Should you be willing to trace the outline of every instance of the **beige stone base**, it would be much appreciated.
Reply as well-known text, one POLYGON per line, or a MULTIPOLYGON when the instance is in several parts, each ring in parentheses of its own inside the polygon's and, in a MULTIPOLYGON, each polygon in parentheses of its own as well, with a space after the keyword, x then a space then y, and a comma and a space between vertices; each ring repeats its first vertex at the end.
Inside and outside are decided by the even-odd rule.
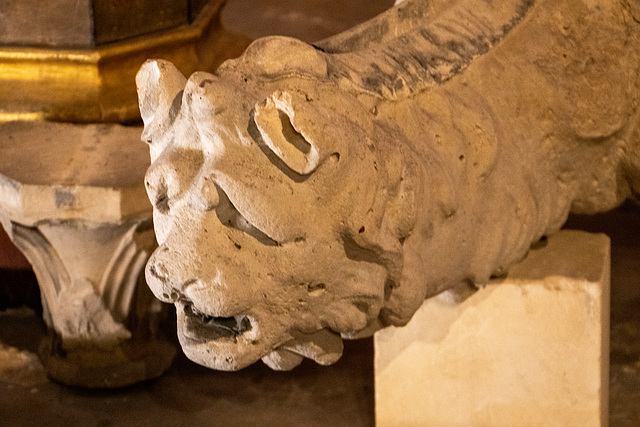
POLYGON ((0 225, 32 265, 41 293, 43 318, 48 328, 48 337, 42 342, 39 353, 47 373, 53 379, 66 384, 87 387, 120 387, 161 375, 171 364, 176 351, 159 328, 165 309, 152 295, 142 276, 146 262, 157 245, 152 226, 152 208, 148 201, 144 187, 144 175, 149 163, 147 150, 140 142, 140 127, 102 124, 85 125, 45 122, 0 122, 0 225))
POLYGON ((507 278, 494 281, 462 302, 456 303, 451 292, 426 301, 406 327, 381 329, 375 336, 376 421, 378 426, 400 425, 415 426, 583 426, 606 425, 608 412, 609 280, 609 239, 605 236, 572 231, 563 231, 549 239, 545 246, 532 250, 526 259, 512 269, 507 278))

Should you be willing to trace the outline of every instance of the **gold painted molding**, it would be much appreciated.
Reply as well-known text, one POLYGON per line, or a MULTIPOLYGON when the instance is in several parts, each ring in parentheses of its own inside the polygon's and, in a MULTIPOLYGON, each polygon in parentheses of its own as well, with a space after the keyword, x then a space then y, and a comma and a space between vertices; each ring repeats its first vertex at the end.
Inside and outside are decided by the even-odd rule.
POLYGON ((249 39, 226 32, 220 25, 220 12, 225 1, 219 0, 210 3, 192 24, 168 31, 111 44, 101 48, 82 50, 65 50, 0 46, 0 121, 39 119, 72 122, 118 122, 122 123, 139 121, 139 115, 135 81, 135 75, 144 61, 149 58, 160 58, 170 60, 187 76, 197 70, 213 71, 223 60, 239 55, 248 44, 249 39))

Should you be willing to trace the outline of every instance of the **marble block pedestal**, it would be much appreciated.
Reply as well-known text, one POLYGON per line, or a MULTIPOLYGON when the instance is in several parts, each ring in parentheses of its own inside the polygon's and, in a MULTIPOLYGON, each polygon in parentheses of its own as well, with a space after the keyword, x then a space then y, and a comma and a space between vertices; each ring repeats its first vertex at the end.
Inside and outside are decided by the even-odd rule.
POLYGON ((606 425, 608 416, 609 284, 609 240, 606 236, 574 231, 562 231, 531 251, 523 261, 512 268, 506 278, 497 279, 460 302, 451 291, 426 301, 405 328, 388 328, 375 333, 375 352, 376 421, 378 426, 404 425, 409 426, 589 426, 606 425))
POLYGON ((158 376, 169 367, 177 350, 157 328, 164 309, 147 288, 142 272, 149 256, 156 246, 152 225, 152 210, 145 193, 144 175, 149 163, 147 148, 140 140, 141 128, 116 125, 80 125, 38 122, 9 122, 0 124, 0 219, 7 233, 33 266, 41 291, 44 319, 49 329, 47 336, 40 346, 40 356, 50 377, 66 384, 90 387, 117 387, 158 376))

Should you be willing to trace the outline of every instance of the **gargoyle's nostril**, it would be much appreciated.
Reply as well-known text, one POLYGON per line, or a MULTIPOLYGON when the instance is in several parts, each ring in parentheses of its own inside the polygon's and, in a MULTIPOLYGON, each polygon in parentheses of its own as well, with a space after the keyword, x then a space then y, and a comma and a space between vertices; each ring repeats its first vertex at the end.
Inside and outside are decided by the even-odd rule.
POLYGON ((307 290, 310 295, 315 296, 322 294, 325 290, 327 286, 323 283, 311 283, 306 285, 307 289, 307 290))
POLYGON ((150 200, 155 209, 164 214, 168 213, 169 209, 169 200, 168 187, 165 179, 159 177, 155 180, 153 176, 151 178, 147 177, 145 181, 146 190, 150 200))
POLYGON ((169 178, 166 173, 166 168, 162 168, 152 165, 145 176, 145 186, 149 199, 156 210, 164 214, 168 213, 169 209, 169 200, 170 202, 168 180, 169 178))
POLYGON ((165 191, 163 193, 159 195, 153 203, 154 207, 161 213, 163 214, 167 214, 168 213, 170 209, 169 202, 169 198, 165 191))
POLYGON ((154 278, 162 282, 166 282, 168 279, 168 275, 165 268, 164 267, 161 263, 156 263, 150 262, 148 265, 147 269, 150 275, 154 278))
POLYGON ((162 293, 162 298, 158 298, 160 299, 164 302, 174 304, 180 301, 186 304, 191 304, 191 301, 182 294, 176 290, 172 289, 168 292, 166 291, 162 293))

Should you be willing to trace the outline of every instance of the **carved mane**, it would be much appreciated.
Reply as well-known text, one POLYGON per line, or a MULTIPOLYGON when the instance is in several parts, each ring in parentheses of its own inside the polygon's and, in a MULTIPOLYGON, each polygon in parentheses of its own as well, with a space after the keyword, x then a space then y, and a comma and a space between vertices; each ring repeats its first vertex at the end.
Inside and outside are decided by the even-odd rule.
POLYGON ((347 82, 368 93, 388 99, 404 98, 432 86, 443 83, 466 68, 476 56, 484 54, 523 19, 532 5, 534 0, 482 1, 474 2, 471 10, 468 1, 420 1, 408 0, 375 18, 351 30, 315 44, 318 49, 328 53, 328 72, 330 77, 340 82, 347 82))

